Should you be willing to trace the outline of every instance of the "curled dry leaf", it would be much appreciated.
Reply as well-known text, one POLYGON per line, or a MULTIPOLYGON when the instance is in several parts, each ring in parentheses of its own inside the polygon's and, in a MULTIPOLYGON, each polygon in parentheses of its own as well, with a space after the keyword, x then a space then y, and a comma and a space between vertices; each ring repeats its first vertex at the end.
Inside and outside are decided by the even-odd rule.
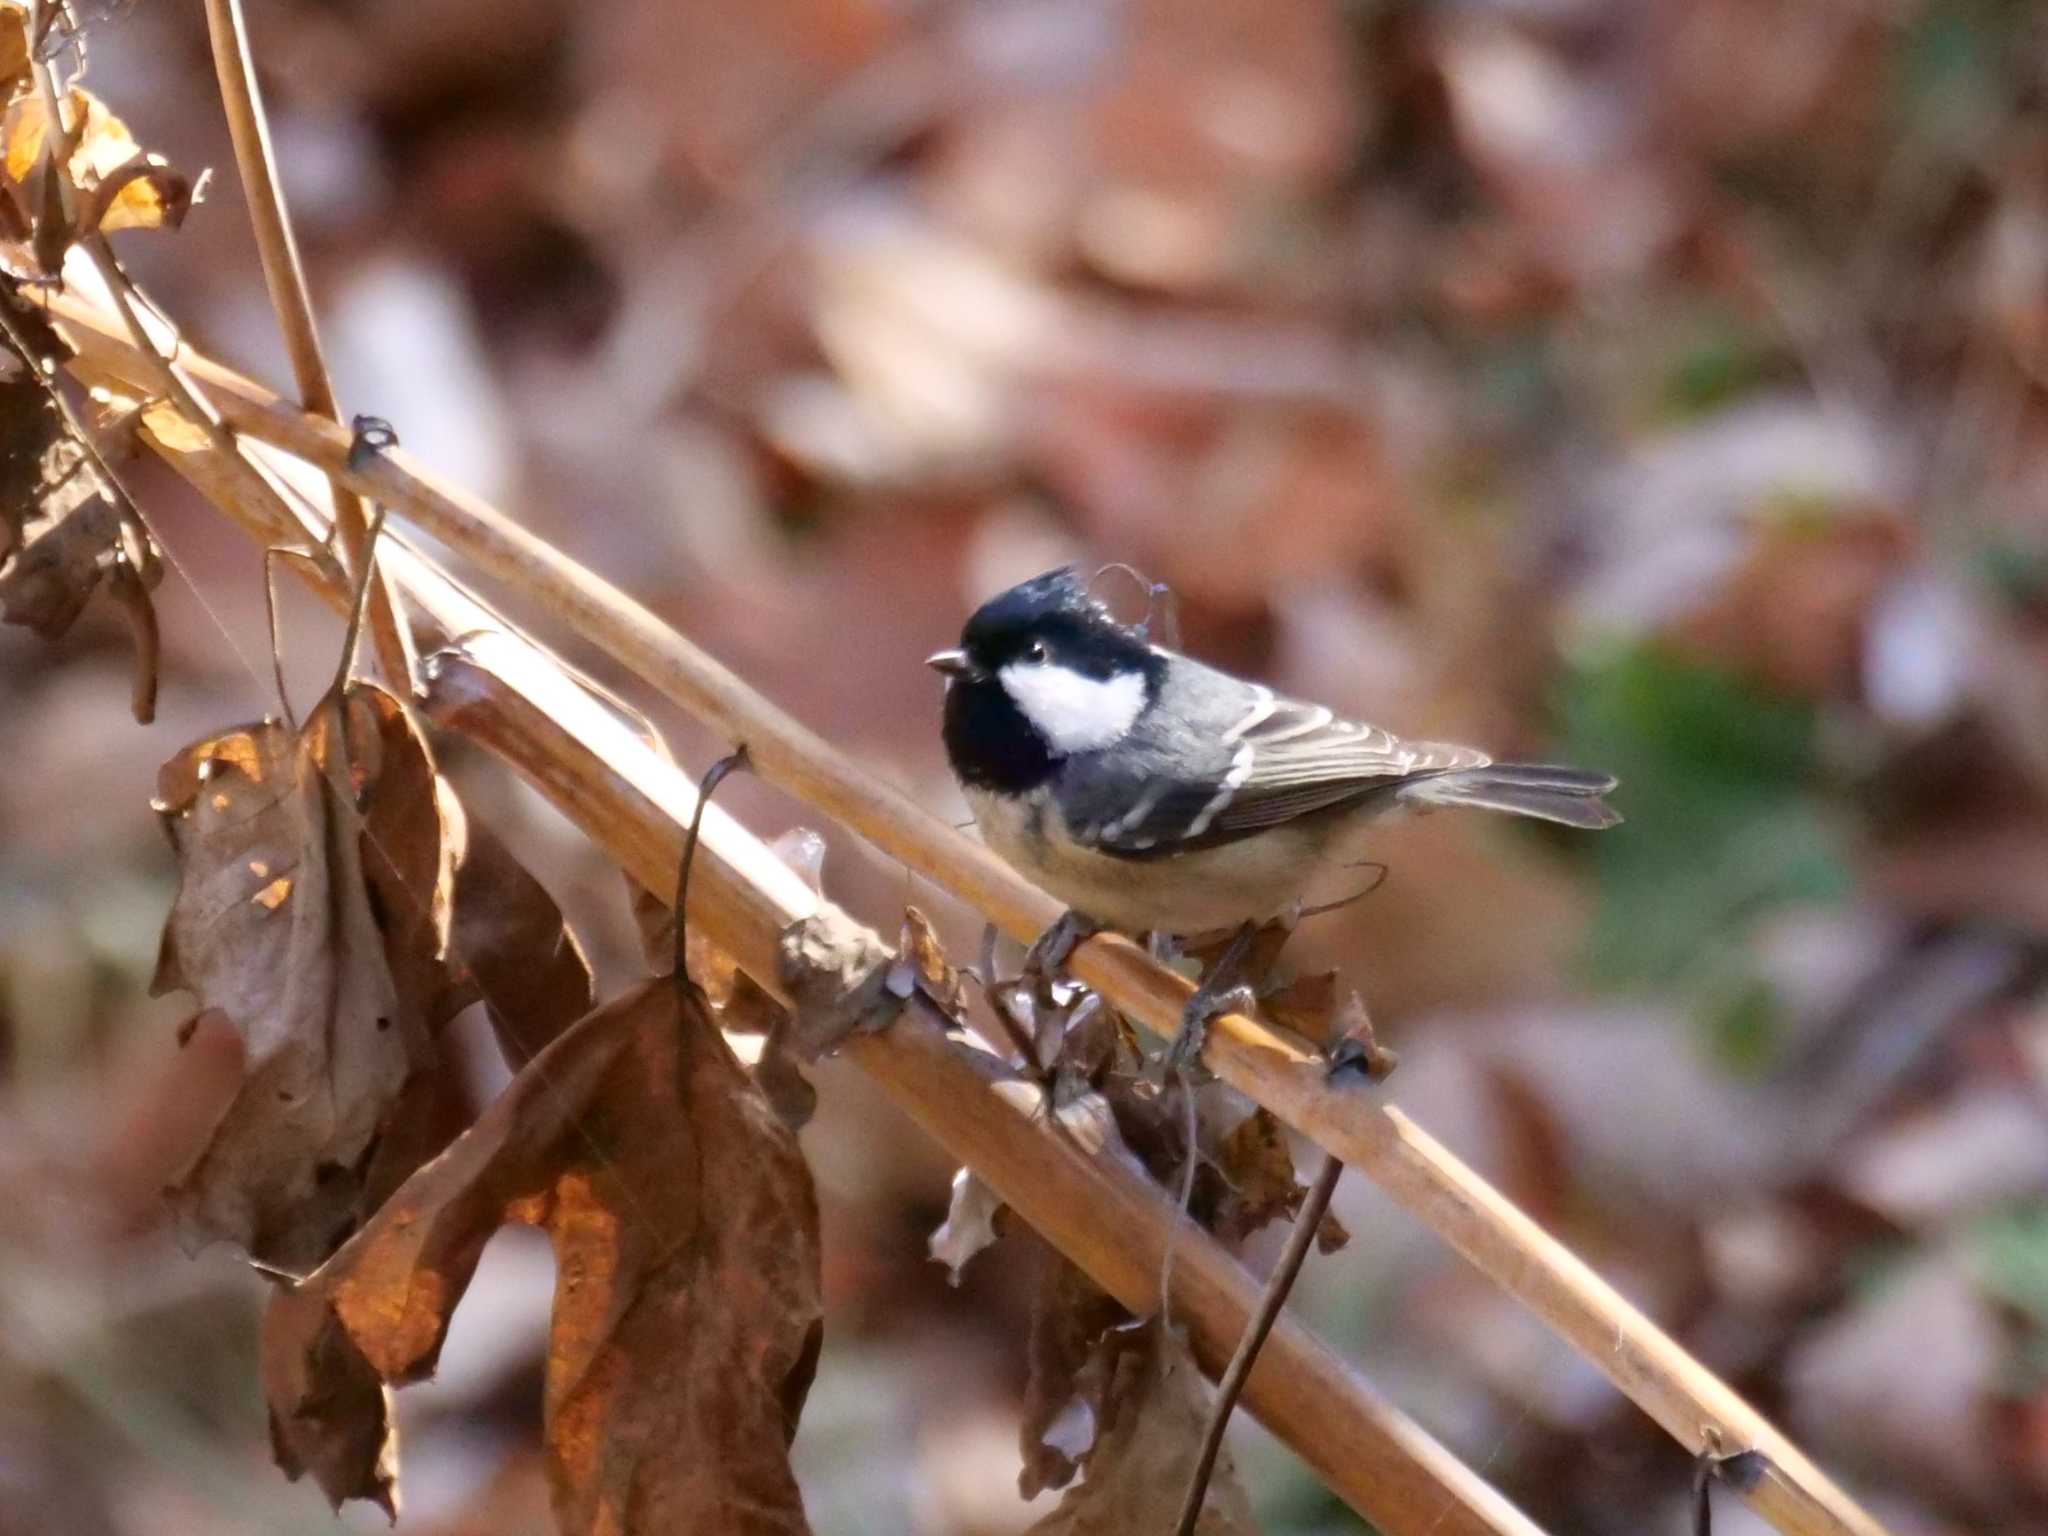
POLYGON ((888 1027, 916 986, 915 981, 901 991, 891 983, 899 980, 896 961, 865 929, 829 905, 787 927, 777 942, 782 984, 795 1006, 788 1034, 788 1047, 798 1060, 809 1062, 835 1049, 853 1034, 888 1027))
POLYGON ((103 442, 112 437, 121 444, 124 452, 132 447, 138 432, 146 432, 150 443, 163 452, 181 454, 212 451, 213 441, 205 427, 185 416, 173 403, 163 398, 138 396, 102 383, 91 388, 90 399, 103 442))
POLYGON ((564 1533, 714 1530, 787 1536, 807 1530, 786 1452, 815 1367, 821 1313, 816 1198, 799 1150, 721 1037, 700 997, 654 981, 590 1014, 522 1069, 503 1095, 440 1158, 420 1169, 318 1273, 274 1302, 266 1327, 265 1386, 281 1465, 314 1472, 331 1499, 388 1499, 389 1415, 361 1389, 369 1379, 397 1386, 428 1375, 489 1236, 507 1221, 539 1225, 554 1243, 558 1280, 547 1363, 544 1411, 549 1484, 564 1533))
POLYGON ((360 1221, 379 1136, 409 1079, 433 1057, 429 1015, 447 935, 447 866, 433 763, 399 701, 369 684, 330 690, 298 732, 268 720, 189 745, 160 768, 155 806, 180 861, 180 885, 165 929, 153 991, 183 988, 233 1021, 245 1050, 244 1082, 196 1159, 173 1184, 170 1196, 191 1238, 228 1238, 273 1267, 302 1272, 319 1263, 360 1221))
POLYGON ((897 958, 889 973, 888 989, 899 998, 907 999, 913 990, 922 991, 947 1018, 958 1020, 963 1016, 967 1005, 965 982, 950 963, 929 920, 914 906, 906 906, 900 932, 897 958))
POLYGON ((1020 1428, 1022 1463, 1019 1478, 1020 1495, 1028 1500, 1047 1488, 1065 1488, 1092 1451, 1101 1417, 1101 1392, 1105 1383, 1100 1371, 1086 1371, 1105 1335, 1130 1319, 1126 1310, 1066 1259, 1041 1243, 1037 1289, 1033 1296, 1027 1355, 1027 1380, 1020 1428))
POLYGON ((954 1175, 947 1217, 928 1239, 931 1258, 948 1266, 950 1283, 959 1285, 966 1262, 996 1241, 996 1217, 1005 1208, 1000 1196, 971 1170, 963 1167, 954 1175))
MULTIPOLYGON (((1056 1509, 1030 1528, 1034 1536, 1119 1536, 1131 1532, 1171 1532, 1197 1460, 1210 1411, 1211 1393, 1185 1343, 1155 1319, 1104 1335, 1089 1366, 1100 1378, 1097 1433, 1083 1482, 1067 1490, 1056 1509)), ((1258 1528, 1226 1447, 1219 1455, 1196 1531, 1202 1536, 1241 1536, 1258 1528)))
POLYGON ((102 477, 100 468, 61 411, 47 367, 70 354, 37 308, 22 301, 12 283, 0 279, 0 304, 5 306, 6 343, 0 343, 0 617, 54 641, 68 631, 102 581, 130 627, 137 657, 132 709, 140 724, 155 718, 158 622, 150 593, 162 575, 155 546, 118 487, 102 477))
POLYGON ((783 1123, 793 1132, 801 1130, 816 1113, 817 1091, 804 1075, 791 1042, 795 1016, 744 972, 736 972, 732 994, 717 1012, 717 1023, 724 1034, 762 1036, 761 1050, 753 1068, 753 1078, 783 1123))
MULTIPOLYGON (((137 228, 177 228, 203 191, 203 180, 197 186, 159 156, 143 151, 125 124, 91 93, 75 86, 66 94, 66 113, 71 125, 70 146, 64 169, 81 194, 72 237, 137 228)), ((7 178, 25 190, 52 145, 47 101, 33 92, 11 101, 0 124, 7 178)))

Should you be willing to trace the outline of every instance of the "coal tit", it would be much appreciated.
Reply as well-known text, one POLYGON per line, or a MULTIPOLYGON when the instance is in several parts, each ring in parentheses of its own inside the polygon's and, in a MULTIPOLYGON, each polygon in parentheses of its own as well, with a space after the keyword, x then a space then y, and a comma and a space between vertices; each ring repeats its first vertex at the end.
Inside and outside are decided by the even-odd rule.
POLYGON ((1476 748, 1404 739, 1240 679, 1149 642, 1143 630, 1118 622, 1068 566, 1027 581, 987 601, 966 623, 959 647, 928 658, 947 678, 943 732, 948 757, 986 842, 1011 865, 1087 919, 1128 932, 1191 935, 1267 920, 1308 901, 1347 865, 1365 861, 1361 835, 1375 820, 1396 812, 1446 806, 1475 806, 1595 830, 1621 819, 1602 797, 1617 786, 1613 776, 1561 766, 1497 763, 1476 748))

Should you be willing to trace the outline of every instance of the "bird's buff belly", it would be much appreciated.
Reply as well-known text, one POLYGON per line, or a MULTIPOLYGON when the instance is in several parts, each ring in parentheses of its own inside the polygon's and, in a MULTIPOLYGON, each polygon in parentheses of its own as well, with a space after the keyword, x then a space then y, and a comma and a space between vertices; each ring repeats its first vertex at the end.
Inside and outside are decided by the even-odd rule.
POLYGON ((1060 834, 1059 812, 1040 795, 1008 800, 970 789, 965 793, 986 843, 1018 871, 1070 907, 1106 925, 1134 934, 1156 930, 1187 935, 1272 918, 1296 903, 1329 899, 1320 890, 1328 881, 1320 841, 1309 828, 1277 828, 1255 838, 1181 854, 1138 859, 1116 857, 1083 847, 1060 834))

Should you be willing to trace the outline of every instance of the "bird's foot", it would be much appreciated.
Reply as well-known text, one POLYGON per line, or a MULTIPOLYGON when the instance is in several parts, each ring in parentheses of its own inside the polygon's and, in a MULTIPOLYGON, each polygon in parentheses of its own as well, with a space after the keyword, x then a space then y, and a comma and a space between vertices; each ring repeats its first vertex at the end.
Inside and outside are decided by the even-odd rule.
POLYGON ((1213 989, 1205 982, 1189 999, 1183 1011, 1179 1029, 1162 1057, 1163 1071, 1169 1075, 1183 1074, 1199 1067, 1210 1024, 1216 1017, 1235 1012, 1247 1012, 1256 1006, 1256 993, 1249 984, 1242 983, 1222 989, 1213 989))
POLYGON ((1181 1075, 1198 1066, 1210 1023, 1221 1014, 1252 1009, 1256 1004, 1256 993, 1248 978, 1248 969, 1260 930, 1257 924, 1246 922, 1236 931, 1184 1006, 1180 1025, 1161 1060, 1163 1074, 1181 1075))
POLYGON ((1020 979, 1035 982, 1042 980, 1049 982, 1059 977, 1077 947, 1102 929, 1102 924, 1076 910, 1070 908, 1034 942, 1026 954, 1020 979))

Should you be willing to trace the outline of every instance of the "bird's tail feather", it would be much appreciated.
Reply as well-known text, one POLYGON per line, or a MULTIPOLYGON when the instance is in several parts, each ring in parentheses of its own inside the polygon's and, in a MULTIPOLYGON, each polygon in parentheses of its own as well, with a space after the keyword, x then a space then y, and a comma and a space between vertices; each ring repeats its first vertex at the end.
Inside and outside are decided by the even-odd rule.
POLYGON ((1525 816, 1585 829, 1600 829, 1619 824, 1623 818, 1602 797, 1617 787, 1618 781, 1610 775, 1554 765, 1497 763, 1414 778, 1400 788, 1400 799, 1427 805, 1472 806, 1525 816))

